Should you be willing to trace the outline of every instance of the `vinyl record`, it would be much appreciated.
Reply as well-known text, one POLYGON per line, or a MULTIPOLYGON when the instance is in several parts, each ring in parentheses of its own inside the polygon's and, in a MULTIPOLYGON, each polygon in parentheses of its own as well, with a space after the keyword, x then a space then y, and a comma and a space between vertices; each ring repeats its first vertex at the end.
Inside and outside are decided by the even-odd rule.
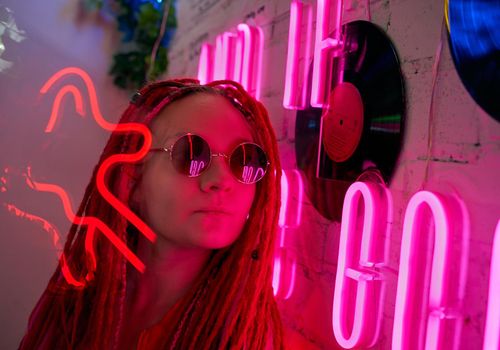
POLYGON ((500 94, 500 33, 498 29, 500 24, 500 0, 449 0, 446 7, 449 45, 456 69, 464 85, 477 104, 498 121, 500 121, 500 105, 498 101, 500 94))
MULTIPOLYGON (((385 182, 389 182, 394 172, 403 141, 405 103, 403 78, 395 49, 383 30, 368 21, 355 21, 342 25, 343 50, 333 58, 329 75, 331 84, 328 107, 315 108, 308 105, 306 109, 297 112, 295 134, 297 165, 299 169, 303 170, 308 183, 307 190, 308 196, 318 211, 329 220, 340 221, 344 196, 348 188, 364 171, 376 171, 380 173, 385 182)), ((307 92, 311 91, 312 64, 311 63, 307 92)))

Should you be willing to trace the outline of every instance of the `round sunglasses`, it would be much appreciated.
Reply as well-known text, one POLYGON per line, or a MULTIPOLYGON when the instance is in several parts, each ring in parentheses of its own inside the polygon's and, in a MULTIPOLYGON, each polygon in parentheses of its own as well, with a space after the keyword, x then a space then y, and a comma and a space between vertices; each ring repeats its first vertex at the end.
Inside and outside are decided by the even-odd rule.
POLYGON ((261 180, 266 174, 269 163, 266 153, 259 145, 251 142, 244 142, 235 147, 229 156, 223 153, 212 153, 208 142, 200 136, 195 134, 187 133, 179 138, 174 144, 167 148, 153 148, 149 150, 152 152, 168 152, 174 168, 180 173, 190 177, 195 177, 200 176, 203 172, 209 168, 212 157, 224 157, 229 161, 229 165, 231 172, 239 182, 246 184, 253 184, 261 180))

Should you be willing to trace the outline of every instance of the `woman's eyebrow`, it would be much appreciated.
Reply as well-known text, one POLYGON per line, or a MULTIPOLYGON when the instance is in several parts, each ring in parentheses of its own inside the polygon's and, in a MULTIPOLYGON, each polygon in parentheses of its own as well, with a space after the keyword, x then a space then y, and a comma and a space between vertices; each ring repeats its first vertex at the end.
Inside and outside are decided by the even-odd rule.
POLYGON ((166 141, 171 141, 169 142, 175 141, 181 136, 182 136, 188 133, 189 132, 181 131, 173 135, 167 136, 161 139, 161 143, 162 147, 168 147, 171 145, 166 143, 168 142, 166 141))

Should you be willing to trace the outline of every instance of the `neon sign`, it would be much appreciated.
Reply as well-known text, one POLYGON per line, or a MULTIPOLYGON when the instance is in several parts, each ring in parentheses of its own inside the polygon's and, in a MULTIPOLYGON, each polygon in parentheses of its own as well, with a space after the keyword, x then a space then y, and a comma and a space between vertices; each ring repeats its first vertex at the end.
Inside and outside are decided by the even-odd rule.
POLYGON ((299 171, 294 169, 290 171, 283 171, 281 179, 281 205, 278 223, 279 227, 279 234, 275 250, 273 277, 272 283, 274 295, 282 298, 286 300, 290 298, 294 290, 297 265, 295 251, 286 246, 287 238, 287 233, 290 233, 300 225, 302 216, 303 184, 301 175, 299 171))
POLYGON ((288 48, 284 91, 283 102, 283 106, 288 109, 304 109, 306 106, 306 96, 307 68, 303 65, 299 66, 299 60, 302 50, 304 53, 304 61, 309 63, 310 42, 312 22, 312 9, 310 5, 307 5, 297 0, 293 0, 290 5, 290 21, 288 43, 288 48), (302 45, 301 39, 302 37, 303 17, 306 17, 305 45, 302 45), (299 73, 302 66, 302 75, 299 73), (300 86, 302 83, 302 89, 300 86))
POLYGON ((212 58, 214 54, 213 50, 213 46, 205 42, 201 47, 200 58, 199 57, 198 78, 201 84, 205 84, 209 82, 214 80, 214 62, 213 58, 212 58))
MULTIPOLYGON (((463 316, 461 312, 467 276, 470 224, 467 208, 458 196, 420 190, 409 201, 404 218, 401 252, 393 328, 392 349, 424 348, 429 349, 456 348, 460 341, 463 316)), ((385 292, 385 274, 388 267, 389 238, 393 212, 391 195, 387 188, 373 183, 355 182, 347 191, 344 202, 332 317, 332 327, 335 338, 342 349, 373 347, 379 340, 385 292)), ((301 188, 296 184, 290 185, 290 172, 282 175, 282 205, 279 218, 280 235, 276 251, 273 275, 274 296, 286 299, 292 295, 295 284, 296 263, 285 266, 286 251, 285 232, 300 225, 300 215, 290 214, 290 193, 301 188)), ((500 310, 496 296, 500 289, 500 279, 496 266, 500 266, 500 220, 496 231, 491 264, 488 312, 485 330, 484 349, 497 348, 500 337, 500 310)))
POLYGON ((212 45, 205 43, 202 45, 198 68, 198 78, 202 84, 215 80, 220 80, 229 79, 238 82, 254 97, 258 100, 260 99, 262 63, 263 41, 263 37, 262 30, 258 27, 249 25, 242 23, 237 26, 236 33, 230 32, 225 32, 217 36, 215 42, 215 53, 212 45))
MULTIPOLYGON (((210 43, 202 43, 198 67, 198 79, 203 83, 214 80, 231 79, 241 83, 256 99, 260 99, 263 44, 263 37, 262 30, 258 27, 245 24, 238 24, 236 32, 227 32, 217 35, 215 42, 215 50, 210 43)), ((312 20, 312 11, 311 6, 298 0, 292 0, 290 6, 290 22, 283 102, 283 106, 288 109, 304 109, 306 104, 306 93, 305 88, 308 74, 306 64, 309 60, 311 48, 310 43, 312 20), (300 65, 300 56, 304 57, 300 65), (301 30, 305 25, 306 31, 301 30)), ((328 68, 332 55, 342 48, 341 28, 343 0, 317 0, 316 13, 316 26, 310 104, 314 107, 322 107, 327 103, 329 91, 330 72, 328 68), (328 37, 331 25, 333 29, 333 37, 328 37)), ((334 78, 340 83, 343 79, 342 75, 334 78)))
MULTIPOLYGON (((454 328, 459 327, 457 323, 461 318, 460 309, 460 292, 461 286, 452 286, 451 281, 460 279, 460 270, 456 276, 451 265, 457 263, 453 256, 452 245, 453 237, 457 233, 453 226, 463 220, 459 213, 453 211, 453 207, 447 199, 442 195, 426 191, 420 191, 411 198, 406 210, 404 221, 395 311, 392 345, 393 349, 409 349, 416 344, 429 349, 438 349, 444 348, 444 342, 453 343, 453 339, 445 338, 445 334, 454 334, 454 328), (429 227, 433 228, 429 235, 424 233, 429 227), (429 251, 433 253, 429 256, 429 251)), ((461 251, 467 256, 469 251, 461 251)))
POLYGON ((310 104, 314 107, 323 107, 328 99, 328 83, 331 79, 327 79, 327 73, 328 55, 341 47, 341 30, 342 8, 343 0, 334 1, 334 38, 327 37, 330 24, 330 19, 329 12, 331 7, 330 0, 317 0, 317 6, 316 29, 313 68, 312 78, 311 97, 310 104))
POLYGON ((350 186, 345 196, 342 215, 338 262, 333 303, 333 312, 332 323, 336 340, 343 348, 364 347, 371 347, 376 343, 380 330, 385 284, 380 268, 386 265, 388 261, 387 241, 389 229, 388 223, 392 222, 392 218, 390 194, 382 186, 372 183, 357 182, 350 186), (361 229, 357 228, 359 219, 358 215, 361 198, 364 204, 363 208, 364 218, 361 229))

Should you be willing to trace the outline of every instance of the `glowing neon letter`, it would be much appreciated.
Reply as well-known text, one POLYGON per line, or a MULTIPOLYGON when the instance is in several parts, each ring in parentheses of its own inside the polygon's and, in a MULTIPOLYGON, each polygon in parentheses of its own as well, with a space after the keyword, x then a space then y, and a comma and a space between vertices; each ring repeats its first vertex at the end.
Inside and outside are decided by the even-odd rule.
POLYGON ((496 229, 494 237, 490 267, 490 277, 487 312, 483 345, 483 350, 494 349, 500 349, 500 301, 499 297, 500 293, 500 221, 499 219, 496 229))
POLYGON ((450 209, 442 197, 432 192, 422 191, 415 194, 410 200, 406 210, 403 228, 394 322, 393 330, 392 349, 408 349, 412 348, 439 349, 445 349, 445 329, 453 324, 449 319, 455 319, 459 316, 450 303, 455 301, 449 295, 450 272, 451 266, 450 262, 451 250, 450 209), (429 227, 428 215, 423 215, 425 207, 429 209, 434 223, 434 240, 430 239, 433 248, 423 248, 423 242, 429 238, 428 232, 422 232, 422 228, 429 227), (430 280, 424 280, 428 269, 430 263, 430 280), (429 257, 429 251, 432 251, 432 258, 429 257), (420 309, 424 303, 424 310, 420 309))
POLYGON ((245 183, 249 183, 251 180, 251 179, 253 172, 253 167, 245 166, 244 165, 243 171, 243 175, 242 173, 243 180, 245 183))
POLYGON ((237 64, 236 69, 241 68, 235 72, 235 76, 237 79, 248 92, 258 100, 260 97, 261 74, 262 66, 263 42, 262 30, 259 27, 251 26, 244 24, 240 24, 237 26, 238 34, 238 39, 239 43, 238 48, 242 51, 236 53, 236 60, 237 64))
POLYGON ((385 264, 385 241, 388 225, 388 214, 391 210, 388 206, 388 200, 385 196, 387 192, 380 186, 372 183, 356 182, 349 187, 344 200, 337 271, 333 304, 332 324, 336 340, 344 348, 368 348, 375 344, 379 335, 381 320, 381 308, 385 288, 382 273, 376 269, 385 264), (357 217, 360 197, 364 200, 364 217, 362 231, 357 228, 357 217), (377 222, 383 225, 377 227, 377 222), (355 295, 355 300, 350 296, 355 295))
POLYGON ((308 69, 303 67, 302 87, 299 92, 299 60, 301 52, 301 35, 303 11, 306 10, 307 14, 307 30, 305 35, 306 43, 304 50, 305 56, 303 62, 309 63, 310 38, 311 34, 312 13, 311 6, 303 3, 297 0, 293 0, 290 5, 290 20, 287 58, 284 93, 283 102, 283 106, 288 109, 304 109, 306 106, 306 87, 308 69))
POLYGON ((296 228, 300 224, 302 205, 303 188, 302 179, 299 171, 293 170, 292 172, 295 176, 296 180, 291 187, 289 177, 285 171, 282 172, 281 183, 281 205, 278 223, 280 227, 280 233, 275 250, 275 254, 273 276, 273 283, 272 281, 274 295, 283 297, 286 301, 292 294, 295 286, 296 264, 296 257, 292 250, 285 248, 285 237, 287 232, 296 228), (291 192, 297 192, 298 196, 296 210, 292 210, 291 201, 291 192), (282 279, 285 279, 286 283, 282 283, 282 279))
POLYGON ((207 43, 204 43, 201 48, 198 70, 198 78, 201 84, 205 84, 213 80, 214 71, 213 52, 213 46, 207 43))
POLYGON ((219 80, 230 79, 238 82, 253 96, 258 100, 260 97, 263 45, 263 38, 262 31, 259 27, 251 26, 244 24, 238 24, 236 33, 226 32, 217 36, 215 46, 215 61, 213 58, 212 50, 210 45, 206 43, 202 45, 199 62, 198 75, 200 82, 205 83, 215 80, 219 80), (212 66, 213 68, 213 77, 212 74, 212 66))
POLYGON ((224 32, 223 34, 219 34, 216 38, 215 57, 214 80, 219 80, 228 79, 235 80, 234 73, 235 57, 236 41, 237 37, 235 34, 228 32, 224 32))
POLYGON ((316 30, 315 42, 311 96, 310 104, 314 107, 323 107, 326 100, 329 86, 327 75, 328 56, 331 51, 341 47, 341 28, 342 8, 343 0, 338 0, 334 1, 335 5, 335 13, 334 38, 327 37, 329 28, 329 20, 330 0, 317 0, 317 7, 316 30))
POLYGON ((202 168, 204 168, 205 164, 203 161, 200 161, 192 160, 190 164, 190 168, 189 172, 190 176, 197 176, 199 175, 202 168))

